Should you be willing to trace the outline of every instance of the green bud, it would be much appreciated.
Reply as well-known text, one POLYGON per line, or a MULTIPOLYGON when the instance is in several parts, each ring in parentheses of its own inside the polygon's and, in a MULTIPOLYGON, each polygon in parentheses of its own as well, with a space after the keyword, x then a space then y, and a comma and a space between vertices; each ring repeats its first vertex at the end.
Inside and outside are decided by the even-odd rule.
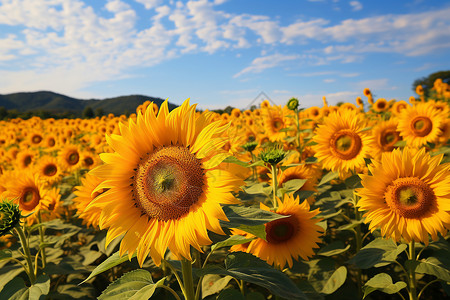
POLYGON ((280 147, 269 147, 263 151, 259 154, 259 158, 266 163, 273 165, 275 165, 282 161, 285 157, 286 156, 286 152, 280 147))
POLYGON ((242 146, 243 149, 249 152, 250 152, 254 151, 258 144, 258 142, 254 141, 253 142, 249 142, 243 145, 242 146))
POLYGON ((288 109, 289 109, 293 111, 297 110, 299 105, 299 100, 296 98, 294 97, 289 100, 288 101, 287 105, 288 109))
POLYGON ((19 205, 15 204, 11 201, 7 200, 0 203, 0 236, 1 236, 7 233, 17 225, 20 221, 21 216, 21 212, 19 208, 19 205))

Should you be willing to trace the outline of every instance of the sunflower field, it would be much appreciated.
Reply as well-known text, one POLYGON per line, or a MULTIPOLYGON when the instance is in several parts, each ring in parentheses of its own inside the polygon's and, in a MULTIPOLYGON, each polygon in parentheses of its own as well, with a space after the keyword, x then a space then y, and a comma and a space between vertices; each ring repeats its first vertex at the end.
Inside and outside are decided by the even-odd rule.
POLYGON ((230 113, 200 112, 187 101, 170 112, 167 101, 160 106, 147 101, 128 117, 110 115, 93 119, 13 119, 0 122, 0 299, 220 299, 411 299, 448 299, 450 294, 450 246, 448 242, 450 225, 450 105, 450 86, 437 79, 429 94, 425 95, 421 85, 416 88, 417 96, 405 101, 374 99, 369 88, 353 102, 331 107, 324 98, 322 107, 301 108, 301 99, 291 98, 283 108, 265 100, 254 110, 233 109, 230 113))

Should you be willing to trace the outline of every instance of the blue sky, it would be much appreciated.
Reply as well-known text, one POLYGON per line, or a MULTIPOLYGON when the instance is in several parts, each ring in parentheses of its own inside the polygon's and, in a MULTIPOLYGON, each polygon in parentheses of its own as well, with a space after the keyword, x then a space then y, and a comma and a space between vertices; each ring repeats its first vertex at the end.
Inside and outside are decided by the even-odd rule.
POLYGON ((410 89, 413 81, 437 71, 450 70, 450 2, 441 0, 403 1, 284 0, 280 1, 258 0, 200 0, 194 1, 126 0, 0 0, 0 94, 29 91, 48 90, 79 98, 103 98, 134 94, 140 94, 168 99, 175 104, 181 104, 187 97, 204 109, 223 108, 228 105, 244 109, 262 91, 278 104, 283 104, 291 97, 298 97, 303 108, 322 104, 322 96, 326 96, 331 105, 339 101, 354 102, 357 96, 361 96, 364 88, 369 86, 376 98, 406 100, 415 93, 410 89))

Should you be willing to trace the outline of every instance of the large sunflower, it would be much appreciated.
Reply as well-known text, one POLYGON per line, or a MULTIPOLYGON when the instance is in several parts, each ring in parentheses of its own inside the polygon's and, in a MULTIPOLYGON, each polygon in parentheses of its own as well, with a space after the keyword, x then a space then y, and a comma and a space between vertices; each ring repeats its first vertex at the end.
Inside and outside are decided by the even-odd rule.
POLYGON ((191 259, 190 245, 200 251, 200 246, 210 244, 207 230, 223 234, 218 220, 228 220, 220 205, 239 202, 230 192, 243 185, 243 180, 235 176, 221 163, 229 154, 221 149, 225 143, 222 133, 226 130, 226 126, 220 126, 220 122, 210 122, 213 114, 208 112, 198 115, 187 99, 182 105, 169 113, 167 100, 161 105, 157 117, 152 109, 147 109, 145 114, 138 113, 136 122, 130 120, 127 125, 120 124, 121 135, 107 136, 107 141, 115 152, 100 154, 104 164, 92 170, 92 174, 104 180, 95 190, 110 188, 95 198, 90 205, 101 208, 100 228, 108 228, 107 243, 120 235, 124 235, 120 248, 120 254, 127 252, 130 259, 136 251, 138 260, 141 265, 149 254, 158 266, 168 248, 176 257, 191 259))
POLYGON ((356 191, 361 198, 357 204, 360 210, 365 211, 365 222, 370 224, 368 228, 372 231, 380 227, 382 236, 399 241, 401 237, 407 242, 413 240, 428 243, 428 233, 435 241, 438 237, 437 233, 445 234, 450 226, 450 173, 447 163, 440 165, 443 155, 430 156, 423 148, 419 150, 407 148, 403 150, 396 149, 391 152, 386 152, 382 154, 381 160, 375 161, 369 168, 372 175, 361 175, 363 188, 356 191))
POLYGON ((342 110, 330 113, 317 128, 313 137, 313 141, 318 143, 312 147, 319 162, 321 162, 324 168, 334 171, 342 171, 346 172, 357 168, 361 168, 365 166, 365 158, 369 156, 370 146, 372 138, 367 130, 364 130, 366 126, 366 122, 363 115, 354 110, 342 110))
MULTIPOLYGON (((314 253, 314 248, 319 248, 317 243, 321 242, 320 237, 324 229, 316 224, 321 219, 313 218, 319 213, 319 209, 310 212, 310 207, 307 201, 299 202, 299 198, 294 199, 292 195, 285 194, 283 202, 278 199, 279 206, 276 213, 288 216, 288 217, 265 223, 266 239, 257 238, 249 243, 246 252, 251 253, 267 262, 268 264, 278 266, 282 269, 287 263, 291 268, 293 265, 293 259, 298 260, 298 256, 307 261, 314 253)), ((261 203, 261 209, 269 211, 268 207, 261 203)))
POLYGON ((431 103, 423 102, 419 102, 415 105, 410 107, 406 107, 399 116, 398 130, 403 138, 409 146, 415 147, 419 147, 429 142, 435 142, 441 133, 440 126, 444 122, 446 115, 442 113, 431 103))

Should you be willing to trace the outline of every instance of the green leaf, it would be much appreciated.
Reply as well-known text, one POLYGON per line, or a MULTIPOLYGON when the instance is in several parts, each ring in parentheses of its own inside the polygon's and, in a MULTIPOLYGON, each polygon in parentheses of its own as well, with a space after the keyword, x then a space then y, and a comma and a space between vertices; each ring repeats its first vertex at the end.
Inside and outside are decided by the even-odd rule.
POLYGON ((231 236, 227 239, 223 241, 217 243, 213 245, 212 244, 211 251, 213 251, 220 248, 225 247, 241 244, 243 244, 249 242, 253 240, 252 238, 245 238, 244 236, 238 235, 235 235, 231 236))
POLYGON ((225 269, 216 265, 210 265, 203 269, 198 271, 197 275, 215 274, 218 275, 228 275, 240 280, 255 284, 266 288, 275 295, 286 298, 299 299, 307 299, 305 295, 291 280, 287 275, 280 271, 271 267, 264 261, 248 253, 240 252, 233 252, 228 255, 225 260, 225 269))
POLYGON ((218 293, 224 289, 233 278, 232 276, 228 276, 222 277, 218 275, 212 274, 208 274, 203 277, 202 284, 202 298, 218 293))
POLYGON ((401 244, 397 246, 395 242, 390 239, 388 240, 382 238, 378 238, 373 241, 361 249, 353 258, 349 260, 349 263, 354 264, 358 267, 362 269, 367 269, 373 267, 380 267, 385 266, 391 263, 396 260, 397 256, 407 248, 407 244, 401 244))
POLYGON ((331 181, 332 180, 339 178, 339 174, 340 173, 331 171, 324 175, 318 185, 319 186, 320 186, 331 181))
MULTIPOLYGON (((24 270, 21 265, 16 264, 12 264, 14 265, 9 265, 1 267, 1 271, 0 282, 0 289, 1 289, 9 282, 17 276, 21 274, 24 270)), ((0 299, 2 299, 1 296, 0 299)))
POLYGON ((267 183, 263 182, 255 184, 254 184, 247 188, 244 188, 244 192, 245 192, 248 194, 261 194, 270 195, 271 191, 272 191, 272 187, 267 185, 267 183))
POLYGON ((350 178, 345 179, 345 183, 347 187, 353 189, 357 188, 361 188, 362 187, 360 175, 356 174, 349 177, 350 178))
POLYGON ((317 254, 323 256, 331 256, 340 254, 346 252, 349 248, 350 250, 350 245, 345 246, 343 242, 341 241, 335 241, 323 247, 319 250, 317 254))
POLYGON ((259 238, 266 240, 266 235, 265 226, 263 225, 250 226, 246 225, 242 225, 238 227, 235 228, 244 231, 253 235, 259 238))
POLYGON ((220 221, 220 223, 223 227, 232 228, 237 228, 241 225, 245 225, 252 226, 261 225, 271 221, 283 218, 288 217, 283 215, 253 207, 235 206, 228 205, 223 207, 223 210, 230 222, 220 221))
POLYGON ((249 163, 247 162, 241 161, 235 157, 234 156, 230 156, 228 157, 222 162, 227 163, 232 163, 237 164, 241 166, 248 167, 249 165, 249 163))
POLYGON ((345 224, 337 228, 336 230, 340 231, 349 230, 350 230, 356 227, 362 223, 362 220, 356 221, 358 220, 351 220, 351 223, 347 224, 345 224))
POLYGON ((436 257, 428 257, 427 259, 419 261, 411 262, 413 261, 407 261, 406 264, 407 269, 412 269, 410 268, 415 267, 415 271, 416 273, 433 275, 442 280, 450 283, 450 272, 446 264, 442 263, 440 259, 436 257))
POLYGON ((0 299, 17 300, 39 300, 42 295, 48 295, 50 288, 50 278, 46 275, 40 275, 36 280, 33 285, 28 288, 22 278, 16 277, 6 284, 0 293, 0 299))
POLYGON ((396 147, 405 147, 407 144, 407 142, 403 140, 397 142, 393 145, 396 147))
MULTIPOLYGON (((102 273, 128 260, 128 255, 126 255, 122 257, 120 257, 119 252, 115 252, 112 256, 108 258, 94 269, 90 275, 85 280, 80 283, 80 285, 101 273, 102 273)), ((134 257, 137 255, 135 254, 132 256, 134 257)))
POLYGON ((160 286, 164 283, 165 277, 160 280, 155 284, 152 279, 150 272, 142 269, 139 269, 128 272, 121 277, 109 285, 102 293, 98 298, 100 300, 108 299, 109 300, 121 300, 125 299, 132 300, 146 299, 150 298, 153 294, 156 288, 160 286))
POLYGON ((392 280, 391 276, 385 273, 381 273, 374 276, 374 277, 367 281, 363 288, 364 292, 363 299, 372 292, 376 290, 379 290, 385 293, 389 294, 393 294, 398 292, 407 286, 406 282, 399 281, 394 284, 392 280))
POLYGON ((321 291, 321 293, 326 294, 331 294, 335 292, 338 288, 342 286, 346 279, 347 275, 347 270, 345 266, 342 266, 338 268, 326 282, 321 291))
POLYGON ((307 181, 307 179, 293 179, 284 183, 283 186, 286 190, 288 193, 296 191, 300 189, 307 181))

